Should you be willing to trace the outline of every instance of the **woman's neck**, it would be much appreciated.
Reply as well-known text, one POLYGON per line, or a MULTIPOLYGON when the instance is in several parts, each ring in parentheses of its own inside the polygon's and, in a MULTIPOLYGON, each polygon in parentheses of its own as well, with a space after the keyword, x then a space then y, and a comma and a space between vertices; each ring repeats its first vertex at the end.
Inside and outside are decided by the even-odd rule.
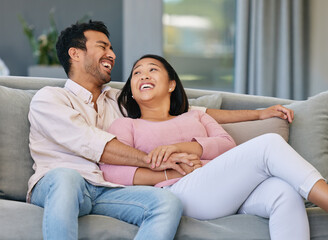
POLYGON ((141 116, 140 118, 145 120, 152 121, 165 121, 174 118, 174 116, 170 115, 169 112, 169 107, 168 109, 163 107, 156 108, 143 107, 139 109, 142 111, 141 112, 141 116))

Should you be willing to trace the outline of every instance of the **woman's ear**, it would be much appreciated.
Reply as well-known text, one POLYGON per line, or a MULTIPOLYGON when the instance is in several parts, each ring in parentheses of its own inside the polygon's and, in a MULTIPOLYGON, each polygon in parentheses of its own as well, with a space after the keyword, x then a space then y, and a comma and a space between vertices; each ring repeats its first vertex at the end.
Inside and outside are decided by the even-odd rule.
POLYGON ((80 55, 79 49, 71 47, 70 49, 69 47, 68 53, 70 57, 73 61, 79 61, 80 56, 79 53, 80 55))
POLYGON ((176 81, 174 80, 170 80, 169 85, 169 92, 173 92, 175 89, 176 85, 176 81))

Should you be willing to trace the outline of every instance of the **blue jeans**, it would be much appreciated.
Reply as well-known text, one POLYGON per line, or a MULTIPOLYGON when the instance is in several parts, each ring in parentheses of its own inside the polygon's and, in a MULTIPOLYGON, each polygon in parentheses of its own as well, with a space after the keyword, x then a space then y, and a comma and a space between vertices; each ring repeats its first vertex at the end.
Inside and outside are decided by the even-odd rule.
POLYGON ((95 186, 89 183, 76 171, 72 169, 60 168, 49 171, 37 184, 33 190, 31 198, 31 203, 44 208, 43 225, 43 235, 44 239, 64 240, 65 239, 78 239, 78 217, 90 214, 104 215, 118 219, 139 226, 139 230, 134 239, 147 239, 166 240, 174 238, 182 213, 182 204, 173 194, 165 190, 152 187, 142 186, 134 186, 122 188, 112 188, 95 186))

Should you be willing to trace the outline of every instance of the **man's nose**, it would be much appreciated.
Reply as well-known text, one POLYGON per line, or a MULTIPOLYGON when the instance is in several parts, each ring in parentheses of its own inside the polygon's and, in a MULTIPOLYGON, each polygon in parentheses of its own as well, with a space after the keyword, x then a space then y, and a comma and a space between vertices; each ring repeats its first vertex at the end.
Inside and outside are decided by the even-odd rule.
POLYGON ((106 55, 108 58, 115 60, 116 58, 116 56, 113 50, 109 50, 106 55))

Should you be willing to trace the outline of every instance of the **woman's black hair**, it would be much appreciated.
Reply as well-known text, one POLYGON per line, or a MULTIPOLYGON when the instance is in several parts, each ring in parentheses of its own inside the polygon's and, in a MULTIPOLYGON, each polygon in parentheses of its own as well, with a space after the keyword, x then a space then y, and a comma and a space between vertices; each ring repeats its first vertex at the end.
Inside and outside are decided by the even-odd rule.
POLYGON ((188 99, 183 87, 180 79, 178 75, 174 69, 167 61, 167 60, 160 56, 151 54, 148 54, 143 56, 136 61, 133 66, 129 77, 120 94, 118 98, 118 102, 119 108, 122 114, 131 118, 140 118, 141 114, 139 106, 136 101, 132 98, 131 81, 133 70, 136 64, 142 59, 148 58, 155 59, 161 62, 165 68, 168 74, 170 80, 175 80, 176 86, 174 90, 171 94, 170 101, 170 107, 169 114, 175 116, 179 115, 188 111, 189 108, 188 99))

